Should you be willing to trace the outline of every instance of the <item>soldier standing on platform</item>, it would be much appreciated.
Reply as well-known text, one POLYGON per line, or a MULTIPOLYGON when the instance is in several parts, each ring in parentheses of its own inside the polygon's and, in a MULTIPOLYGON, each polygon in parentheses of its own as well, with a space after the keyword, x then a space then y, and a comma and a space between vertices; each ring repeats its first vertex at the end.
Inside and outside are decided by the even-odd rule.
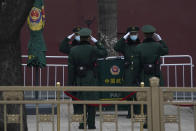
MULTIPOLYGON (((139 27, 135 26, 134 26, 127 28, 127 34, 122 38, 115 44, 114 49, 118 52, 122 53, 124 56, 125 64, 124 62, 125 67, 124 74, 124 86, 138 86, 140 81, 139 78, 139 59, 137 54, 136 53, 136 47, 140 42, 138 35, 139 27)), ((140 110, 138 105, 135 105, 134 108, 134 112, 135 114, 139 114, 140 110)), ((130 118, 131 116, 130 109, 129 107, 127 118, 130 118)), ((134 94, 131 98, 131 100, 136 100, 136 95, 134 94)))
MULTIPOLYGON (((79 32, 81 28, 78 26, 73 28, 73 33, 67 37, 65 38, 64 39, 61 43, 59 49, 59 51, 68 55, 69 55, 70 51, 71 48, 77 45, 79 45, 80 40, 80 36, 78 35, 78 31, 79 32), (74 40, 72 41, 70 40, 74 37, 74 40), (70 42, 71 41, 71 44, 70 42)), ((77 113, 78 111, 78 106, 77 104, 73 104, 74 114, 79 114, 77 113)), ((78 95, 77 94, 77 92, 72 92, 71 94, 74 96, 78 95)))
MULTIPOLYGON (((91 36, 91 30, 87 28, 83 28, 78 32, 80 36, 80 42, 78 46, 73 46, 75 47, 71 48, 68 60, 68 84, 70 85, 83 86, 96 86, 97 84, 96 72, 94 71, 95 65, 96 60, 99 58, 105 57, 107 56, 107 52, 106 50, 101 43, 97 41, 94 37, 91 36), (95 44, 95 46, 91 45, 89 41, 91 39, 95 44)), ((93 106, 87 105, 87 121, 88 129, 95 129, 95 122, 96 108, 93 106)), ((77 97, 82 100, 94 100, 98 99, 98 94, 95 93, 97 92, 77 92, 77 97)), ((80 113, 78 114, 83 114, 83 104, 82 106, 81 104, 79 109, 80 113)), ((84 124, 80 123, 79 129, 84 129, 84 124)))
MULTIPOLYGON (((149 78, 155 76, 161 78, 160 64, 160 56, 167 55, 168 53, 168 48, 164 41, 162 39, 159 34, 155 33, 156 32, 156 28, 151 25, 146 25, 142 27, 142 31, 144 34, 145 40, 144 38, 144 42, 137 46, 137 51, 139 55, 141 66, 141 73, 140 78, 143 83, 144 81, 144 85, 146 86, 150 86, 149 82, 149 78)), ((148 113, 147 112, 147 108, 145 104, 144 106, 144 114, 148 113)), ((143 128, 147 128, 147 123, 145 123, 143 128)), ((162 81, 161 79, 159 80, 162 81)))

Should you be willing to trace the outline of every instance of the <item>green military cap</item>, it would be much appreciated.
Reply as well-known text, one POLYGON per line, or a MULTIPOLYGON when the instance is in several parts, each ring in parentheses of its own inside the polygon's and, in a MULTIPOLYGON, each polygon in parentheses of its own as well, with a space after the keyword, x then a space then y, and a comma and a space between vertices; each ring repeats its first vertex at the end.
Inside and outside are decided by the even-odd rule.
POLYGON ((138 32, 139 31, 139 27, 137 26, 132 26, 127 28, 127 32, 138 32))
POLYGON ((72 31, 75 33, 79 32, 81 29, 81 27, 77 26, 75 27, 74 27, 72 31))
POLYGON ((144 25, 141 30, 142 30, 143 33, 152 33, 156 32, 156 28, 154 26, 150 25, 144 25))
POLYGON ((89 28, 83 28, 77 33, 82 37, 90 36, 92 32, 89 28))

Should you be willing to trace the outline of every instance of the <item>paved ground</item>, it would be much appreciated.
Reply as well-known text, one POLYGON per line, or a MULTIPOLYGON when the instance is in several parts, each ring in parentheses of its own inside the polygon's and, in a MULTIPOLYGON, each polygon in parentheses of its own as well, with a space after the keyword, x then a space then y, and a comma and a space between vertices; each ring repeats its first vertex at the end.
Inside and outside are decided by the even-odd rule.
MULTIPOLYGON (((181 131, 194 131, 194 123, 193 114, 193 110, 187 107, 183 108, 181 108, 181 131)), ((126 118, 126 116, 127 112, 123 111, 119 112, 118 126, 119 131, 131 131, 131 120, 126 118)), ((67 107, 63 106, 62 108, 61 106, 61 131, 67 131, 68 129, 67 111, 67 107)), ((28 125, 29 131, 36 131, 36 120, 34 115, 28 115, 27 121, 28 119, 28 125)), ((52 131, 52 124, 50 123, 40 123, 40 126, 39 131, 52 131)), ((113 123, 104 123, 103 126, 103 131, 115 131, 115 124, 113 123)), ((178 112, 176 112, 176 107, 172 106, 165 106, 166 114, 174 115, 178 112)), ((178 131, 178 125, 176 124, 167 124, 165 125, 166 131, 178 131)), ((71 131, 83 131, 78 129, 78 123, 72 123, 71 131)), ((96 118, 96 125, 97 129, 95 130, 90 130, 93 131, 99 131, 99 115, 97 115, 96 118)), ((134 131, 139 131, 139 124, 135 123, 137 124, 134 124, 134 131)), ((56 118, 55 119, 55 123, 57 123, 56 122, 56 118)), ((56 125, 57 124, 55 124, 55 129, 56 127, 56 125)), ((145 130, 143 131, 147 131, 149 130, 145 130)))

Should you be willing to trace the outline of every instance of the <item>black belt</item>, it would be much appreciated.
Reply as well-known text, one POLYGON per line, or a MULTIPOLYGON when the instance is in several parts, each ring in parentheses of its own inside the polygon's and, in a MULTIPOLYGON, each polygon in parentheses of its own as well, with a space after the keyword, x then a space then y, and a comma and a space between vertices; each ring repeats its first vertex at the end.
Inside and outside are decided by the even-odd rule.
POLYGON ((88 66, 84 65, 81 65, 76 67, 76 71, 77 75, 81 77, 85 77, 86 76, 86 72, 89 70, 93 70, 93 66, 91 65, 86 65, 88 66))
POLYGON ((144 71, 144 73, 147 74, 156 74, 156 64, 145 64, 143 65, 144 71))

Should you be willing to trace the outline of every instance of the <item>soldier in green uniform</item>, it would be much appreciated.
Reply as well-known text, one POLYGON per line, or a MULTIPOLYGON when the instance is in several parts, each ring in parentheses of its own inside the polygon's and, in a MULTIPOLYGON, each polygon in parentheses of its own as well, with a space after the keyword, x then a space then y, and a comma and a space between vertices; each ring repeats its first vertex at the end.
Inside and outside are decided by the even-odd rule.
MULTIPOLYGON (((68 60, 68 81, 69 85, 84 86, 96 86, 97 84, 97 80, 96 75, 94 70, 95 66, 95 63, 98 58, 106 57, 107 56, 107 52, 103 45, 99 42, 93 37, 91 35, 91 30, 87 28, 83 28, 78 32, 80 36, 80 44, 71 48, 68 60), (91 39, 95 44, 95 46, 91 45, 89 41, 91 39)), ((96 108, 93 106, 87 105, 87 121, 88 129, 95 129, 95 122, 96 108)), ((98 94, 95 92, 77 92, 77 97, 82 100, 94 100, 98 99, 98 94)), ((81 105, 79 114, 83 114, 83 105, 81 105)), ((79 129, 83 129, 84 127, 83 123, 80 123, 79 129)), ((78 88, 80 87, 75 87, 78 88)))
MULTIPOLYGON (((139 27, 135 26, 134 26, 127 28, 127 34, 123 37, 115 44, 114 49, 118 52, 122 53, 124 56, 124 62, 125 60, 124 67, 125 67, 124 74, 124 86, 138 86, 140 81, 139 78, 139 61, 138 56, 136 53, 136 47, 140 42, 138 35, 139 27)), ((134 105, 134 112, 135 114, 139 114, 140 109, 138 105, 134 105)), ((128 108, 128 113, 127 118, 129 118, 131 117, 130 108, 128 108)), ((136 95, 133 95, 131 98, 131 100, 136 100, 136 95)))
MULTIPOLYGON (((159 34, 155 33, 156 32, 156 28, 151 25, 146 25, 142 27, 142 31, 144 34, 145 39, 144 39, 143 43, 137 46, 137 50, 140 58, 141 68, 142 68, 141 75, 141 80, 144 82, 145 86, 150 86, 149 82, 149 78, 153 76, 158 76, 156 77, 163 78, 161 77, 160 64, 160 56, 167 55, 168 53, 168 48, 164 41, 162 39, 159 34)), ((161 85, 163 85, 163 81, 161 80, 162 81, 161 85)))
MULTIPOLYGON (((79 26, 75 27, 74 27, 72 31, 74 32, 70 35, 64 38, 64 39, 60 44, 59 51, 65 54, 69 55, 70 51, 71 48, 77 45, 79 45, 80 41, 80 37, 78 33, 79 32, 81 28, 79 26), (74 38, 71 42, 71 40, 74 36, 74 38)), ((78 110, 78 105, 76 104, 73 105, 74 113, 75 114, 77 114, 78 110)), ((74 96, 76 96, 77 92, 72 92, 71 94, 74 96)))
MULTIPOLYGON (((168 48, 164 41, 162 39, 159 34, 155 33, 156 32, 156 28, 151 25, 146 25, 142 27, 142 31, 144 34, 145 39, 144 40, 141 44, 137 46, 137 52, 139 56, 141 65, 141 71, 140 80, 144 82, 145 86, 150 86, 149 82, 149 78, 155 76, 161 78, 160 65, 160 56, 162 56, 168 54, 168 48)), ((145 115, 147 112, 147 108, 145 104, 144 106, 144 111, 145 115)), ((145 128, 147 128, 147 124, 145 122, 144 127, 145 128)))
POLYGON ((70 49, 74 46, 78 45, 80 41, 80 37, 78 33, 79 32, 81 28, 78 26, 74 28, 73 29, 73 33, 70 35, 64 38, 64 39, 61 43, 59 49, 59 51, 68 55, 69 55, 70 49), (70 44, 70 42, 73 37, 74 37, 74 39, 70 44))

